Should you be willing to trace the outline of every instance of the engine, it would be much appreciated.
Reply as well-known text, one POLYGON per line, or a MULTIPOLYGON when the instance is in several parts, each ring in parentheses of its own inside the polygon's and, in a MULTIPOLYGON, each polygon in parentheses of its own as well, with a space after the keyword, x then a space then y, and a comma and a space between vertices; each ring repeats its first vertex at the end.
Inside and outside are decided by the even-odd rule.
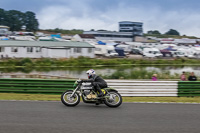
POLYGON ((97 98, 96 94, 91 90, 85 90, 83 91, 87 99, 93 99, 97 98))
POLYGON ((83 92, 87 99, 92 99, 97 98, 96 94, 92 91, 93 89, 93 87, 91 83, 83 83, 81 87, 81 88, 83 91, 83 92))
POLYGON ((91 90, 85 90, 83 91, 86 97, 88 95, 91 93, 91 90))

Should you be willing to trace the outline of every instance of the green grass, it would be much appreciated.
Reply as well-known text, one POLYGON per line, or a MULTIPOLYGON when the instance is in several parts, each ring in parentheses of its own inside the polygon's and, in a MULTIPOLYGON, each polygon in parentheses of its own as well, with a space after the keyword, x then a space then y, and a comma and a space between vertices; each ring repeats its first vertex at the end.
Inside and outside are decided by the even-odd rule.
POLYGON ((16 59, 0 60, 0 67, 6 67, 13 68, 18 67, 27 68, 46 67, 72 67, 76 66, 83 67, 89 66, 93 67, 102 66, 122 66, 126 65, 126 66, 145 65, 163 65, 167 66, 176 65, 199 65, 200 63, 198 59, 189 59, 185 58, 177 59, 134 59, 121 58, 107 59, 93 59, 85 57, 79 57, 79 58, 59 59, 51 59, 47 58, 35 59, 26 58, 22 59, 16 59))
POLYGON ((182 103, 200 103, 200 97, 123 97, 123 101, 126 102, 167 102, 171 103, 169 102, 182 103))
POLYGON ((32 100, 47 101, 59 101, 60 99, 60 95, 55 95, 39 94, 27 94, 11 93, 0 93, 0 100, 32 100))
MULTIPOLYGON (((200 103, 200 97, 123 97, 123 102, 165 102, 186 103, 200 103)), ((56 95, 38 94, 25 94, 7 93, 0 93, 0 100, 31 100, 48 101, 60 101, 60 96, 62 95, 56 95)))
MULTIPOLYGON (((179 79, 180 78, 180 74, 174 73, 176 74, 171 75, 169 71, 155 72, 157 71, 149 71, 142 68, 136 71, 126 72, 123 70, 119 71, 121 70, 115 72, 110 75, 99 75, 102 77, 106 79, 151 79, 153 74, 157 74, 159 76, 156 78, 160 79, 169 80, 175 79, 179 79)), ((190 73, 187 73, 187 77, 189 74, 190 73)))

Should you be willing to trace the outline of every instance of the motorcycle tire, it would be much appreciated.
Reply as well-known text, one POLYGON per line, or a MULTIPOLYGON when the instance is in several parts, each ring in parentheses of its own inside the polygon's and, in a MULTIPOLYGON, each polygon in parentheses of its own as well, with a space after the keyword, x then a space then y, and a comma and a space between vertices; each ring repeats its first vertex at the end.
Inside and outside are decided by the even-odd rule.
POLYGON ((120 106, 122 103, 122 97, 118 92, 112 91, 108 93, 105 95, 111 97, 109 98, 105 98, 105 99, 104 103, 109 107, 113 107, 114 108, 120 106), (116 98, 116 96, 118 101, 115 103, 114 101, 116 98))
POLYGON ((70 97, 73 92, 72 90, 68 90, 64 92, 63 93, 61 96, 61 100, 64 105, 69 106, 75 106, 79 104, 80 102, 80 97, 78 93, 76 92, 75 91, 74 97, 70 98, 72 97, 70 97))

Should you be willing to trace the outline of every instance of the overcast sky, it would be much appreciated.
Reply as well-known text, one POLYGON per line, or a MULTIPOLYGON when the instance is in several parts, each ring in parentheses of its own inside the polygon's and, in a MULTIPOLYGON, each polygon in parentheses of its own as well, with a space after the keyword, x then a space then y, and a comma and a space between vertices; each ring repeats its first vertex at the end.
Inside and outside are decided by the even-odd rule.
POLYGON ((52 29, 56 28, 69 29, 80 29, 87 30, 96 29, 94 30, 103 29, 115 31, 118 31, 118 21, 124 21, 143 22, 143 26, 144 32, 151 30, 158 30, 162 33, 166 32, 170 29, 174 29, 180 32, 181 35, 185 34, 187 35, 200 37, 200 0, 0 0, 0 8, 7 10, 18 10, 23 12, 30 11, 35 13, 40 25, 39 28, 44 29, 52 29))

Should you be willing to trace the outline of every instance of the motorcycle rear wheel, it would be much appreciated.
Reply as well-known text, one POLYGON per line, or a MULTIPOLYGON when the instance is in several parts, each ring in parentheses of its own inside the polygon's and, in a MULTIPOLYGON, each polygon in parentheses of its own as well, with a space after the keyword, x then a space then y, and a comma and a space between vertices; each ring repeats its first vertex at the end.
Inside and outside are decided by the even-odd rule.
POLYGON ((75 106, 79 104, 80 102, 80 97, 78 93, 76 91, 73 97, 71 97, 71 96, 73 92, 72 90, 68 90, 64 92, 63 93, 61 96, 61 100, 64 105, 69 106, 75 106))
POLYGON ((108 93, 107 92, 106 97, 109 96, 109 98, 105 98, 105 99, 104 103, 109 107, 117 107, 121 105, 122 103, 122 97, 121 96, 118 92, 112 91, 108 93))

